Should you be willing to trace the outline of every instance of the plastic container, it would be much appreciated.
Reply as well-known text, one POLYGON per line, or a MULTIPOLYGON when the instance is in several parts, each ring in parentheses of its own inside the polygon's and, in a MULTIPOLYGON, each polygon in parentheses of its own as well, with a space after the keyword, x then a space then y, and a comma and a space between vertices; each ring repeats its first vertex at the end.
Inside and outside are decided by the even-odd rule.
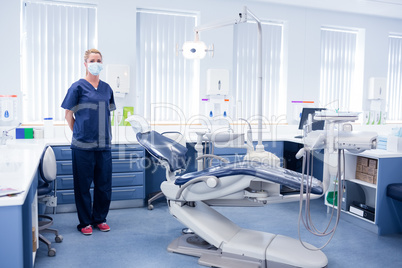
POLYGON ((48 118, 44 118, 44 138, 46 139, 50 139, 54 138, 54 129, 53 118, 49 117, 48 118))
POLYGON ((42 129, 35 128, 33 129, 34 135, 34 139, 43 139, 44 137, 44 130, 42 129))
POLYGON ((335 194, 333 191, 329 191, 331 192, 328 192, 327 197, 327 201, 329 204, 337 206, 337 202, 338 202, 337 198, 338 194, 336 190, 335 194))

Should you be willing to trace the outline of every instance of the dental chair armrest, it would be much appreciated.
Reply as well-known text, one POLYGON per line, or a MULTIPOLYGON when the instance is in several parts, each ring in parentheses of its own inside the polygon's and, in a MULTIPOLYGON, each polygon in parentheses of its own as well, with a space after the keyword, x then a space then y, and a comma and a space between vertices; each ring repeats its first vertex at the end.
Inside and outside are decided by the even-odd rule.
POLYGON ((203 181, 207 184, 208 187, 213 188, 217 186, 219 182, 219 178, 218 178, 215 176, 203 176, 190 180, 181 186, 176 195, 176 199, 179 199, 183 191, 189 186, 196 183, 203 181))

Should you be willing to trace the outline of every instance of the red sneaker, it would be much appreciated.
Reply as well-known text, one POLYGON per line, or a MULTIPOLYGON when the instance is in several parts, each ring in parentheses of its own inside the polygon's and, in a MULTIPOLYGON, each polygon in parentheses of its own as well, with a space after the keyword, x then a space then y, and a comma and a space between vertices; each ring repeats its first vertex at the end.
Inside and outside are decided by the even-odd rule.
POLYGON ((110 231, 110 228, 107 223, 104 222, 104 223, 97 224, 97 227, 100 231, 105 232, 110 231))
POLYGON ((80 229, 82 230, 80 230, 82 234, 87 235, 91 235, 93 230, 91 225, 89 225, 87 226, 80 229))

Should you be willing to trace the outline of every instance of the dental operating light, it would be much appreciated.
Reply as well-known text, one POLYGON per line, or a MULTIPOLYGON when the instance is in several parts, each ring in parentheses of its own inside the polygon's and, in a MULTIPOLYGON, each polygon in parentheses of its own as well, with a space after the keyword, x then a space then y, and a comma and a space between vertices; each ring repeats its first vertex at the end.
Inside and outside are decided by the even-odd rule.
POLYGON ((183 44, 182 49, 183 56, 188 59, 200 59, 204 58, 208 49, 205 43, 201 41, 199 41, 198 32, 196 32, 196 36, 194 41, 188 41, 183 44))

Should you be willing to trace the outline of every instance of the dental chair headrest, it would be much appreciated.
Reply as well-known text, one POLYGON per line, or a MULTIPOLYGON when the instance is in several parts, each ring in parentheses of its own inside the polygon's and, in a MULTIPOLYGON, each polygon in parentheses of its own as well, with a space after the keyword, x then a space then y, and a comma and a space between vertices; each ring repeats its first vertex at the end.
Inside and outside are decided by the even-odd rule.
POLYGON ((155 131, 150 131, 142 133, 140 131, 136 136, 139 143, 153 156, 159 160, 166 161, 169 165, 170 171, 184 170, 187 166, 186 165, 186 158, 187 148, 175 141, 155 131))

